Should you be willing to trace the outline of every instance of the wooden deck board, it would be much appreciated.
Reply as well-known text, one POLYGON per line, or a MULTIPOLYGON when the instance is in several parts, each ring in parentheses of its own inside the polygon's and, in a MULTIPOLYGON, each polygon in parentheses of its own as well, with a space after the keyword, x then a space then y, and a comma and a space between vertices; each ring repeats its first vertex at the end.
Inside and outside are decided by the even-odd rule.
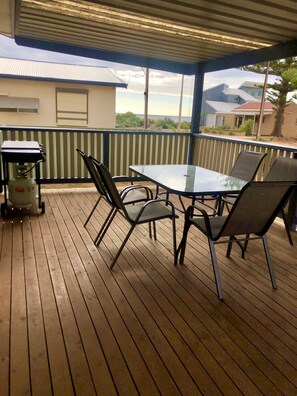
MULTIPOLYGON (((297 237, 293 234, 295 245, 290 247, 283 227, 277 224, 272 226, 268 238, 278 284, 278 290, 272 290, 262 246, 259 241, 251 242, 244 261, 235 245, 230 260, 225 257, 225 246, 216 246, 225 300, 220 302, 216 296, 212 268, 206 239, 196 230, 190 230, 184 266, 173 266, 171 222, 165 221, 157 223, 158 241, 149 240, 147 226, 136 227, 112 272, 108 267, 129 228, 124 219, 118 216, 97 250, 92 241, 109 210, 103 201, 85 229, 83 223, 96 201, 96 193, 91 189, 65 190, 44 190, 43 198, 46 203, 46 212, 43 216, 33 208, 28 212, 13 211, 0 227, 0 338, 0 395, 30 394, 81 395, 101 394, 140 395, 241 395, 297 395, 297 258, 296 251, 297 237)), ((181 215, 177 224, 177 237, 179 242, 183 229, 183 219, 181 215)))

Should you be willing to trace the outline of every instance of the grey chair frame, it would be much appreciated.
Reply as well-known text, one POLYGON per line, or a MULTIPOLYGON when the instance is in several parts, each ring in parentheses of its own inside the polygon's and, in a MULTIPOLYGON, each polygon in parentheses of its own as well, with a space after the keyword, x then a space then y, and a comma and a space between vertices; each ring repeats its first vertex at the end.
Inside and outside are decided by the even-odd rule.
MULTIPOLYGON (((97 241, 97 245, 99 245, 117 213, 121 214, 128 222, 131 226, 119 249, 114 257, 110 266, 110 269, 112 269, 137 224, 153 223, 154 235, 155 241, 157 238, 155 221, 168 218, 172 220, 173 244, 174 258, 176 253, 176 226, 175 219, 178 217, 175 213, 175 207, 171 202, 165 199, 152 199, 142 204, 137 204, 128 206, 124 204, 124 198, 129 192, 129 188, 123 193, 119 194, 109 171, 101 162, 98 167, 106 192, 107 199, 108 199, 112 208, 111 215, 109 219, 100 235, 100 237, 97 241)), ((150 239, 152 237, 151 228, 149 228, 150 239)), ((151 199, 153 196, 153 192, 147 187, 145 188, 151 191, 151 199)))
POLYGON ((226 256, 230 258, 232 246, 234 242, 241 246, 242 249, 241 243, 255 239, 262 239, 263 245, 272 285, 276 289, 276 282, 270 253, 266 237, 266 234, 280 210, 296 185, 289 182, 249 182, 241 191, 239 195, 227 216, 209 216, 205 210, 195 205, 189 206, 185 215, 185 221, 182 239, 177 250, 175 258, 175 265, 179 262, 183 265, 185 254, 187 237, 189 229, 193 225, 197 227, 208 239, 218 298, 223 300, 223 294, 215 248, 215 244, 222 243, 228 243, 226 256), (195 211, 198 211, 201 217, 195 217, 195 211), (228 237, 228 240, 221 240, 222 237, 228 237))

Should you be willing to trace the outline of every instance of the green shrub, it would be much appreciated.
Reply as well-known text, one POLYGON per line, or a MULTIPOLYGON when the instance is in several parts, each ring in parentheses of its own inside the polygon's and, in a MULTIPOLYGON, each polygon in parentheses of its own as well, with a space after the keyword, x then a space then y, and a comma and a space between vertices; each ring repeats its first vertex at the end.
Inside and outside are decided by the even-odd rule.
POLYGON ((224 130, 230 129, 232 128, 228 125, 223 125, 221 126, 217 126, 217 129, 224 130))
POLYGON ((243 132, 245 132, 246 137, 247 136, 251 136, 252 134, 253 126, 253 122, 250 118, 249 120, 247 120, 240 126, 239 130, 243 132))

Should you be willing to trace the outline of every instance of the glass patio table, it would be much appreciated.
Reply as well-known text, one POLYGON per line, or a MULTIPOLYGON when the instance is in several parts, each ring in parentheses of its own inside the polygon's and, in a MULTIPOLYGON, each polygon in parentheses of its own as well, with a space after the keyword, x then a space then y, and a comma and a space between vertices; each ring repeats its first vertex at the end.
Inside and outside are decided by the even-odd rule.
MULTIPOLYGON (((131 165, 130 170, 150 181, 157 185, 157 192, 160 187, 166 190, 167 194, 173 193, 181 197, 181 196, 191 198, 193 203, 198 196, 203 199, 206 196, 215 196, 218 200, 218 208, 220 208, 221 197, 227 194, 238 194, 247 181, 230 176, 201 167, 193 165, 131 165)), ((185 209, 182 201, 181 201, 184 211, 185 209)))

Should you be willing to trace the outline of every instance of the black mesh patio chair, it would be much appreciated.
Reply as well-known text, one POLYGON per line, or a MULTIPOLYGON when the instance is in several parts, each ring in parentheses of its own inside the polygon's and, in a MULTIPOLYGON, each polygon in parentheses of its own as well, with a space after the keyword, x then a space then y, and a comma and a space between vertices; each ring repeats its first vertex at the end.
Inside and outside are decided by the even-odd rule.
POLYGON ((268 245, 266 235, 275 218, 293 190, 297 186, 287 182, 249 182, 241 191, 227 216, 219 216, 213 217, 208 215, 205 210, 193 205, 189 206, 185 215, 185 221, 183 235, 175 257, 175 264, 179 261, 182 265, 184 261, 188 231, 192 225, 198 228, 208 239, 218 298, 223 300, 223 295, 215 249, 215 244, 222 243, 228 243, 226 257, 230 256, 233 243, 237 243, 243 251, 242 242, 257 239, 262 239, 273 289, 276 288, 276 281, 268 245), (202 217, 195 217, 195 211, 198 211, 202 217), (220 239, 227 236, 227 239, 220 239))
MULTIPOLYGON (((267 153, 255 152, 247 150, 242 150, 238 155, 236 160, 229 174, 229 175, 243 180, 250 181, 254 179, 259 168, 267 153)), ((225 204, 234 204, 238 194, 229 194, 221 198, 222 200, 219 214, 222 214, 225 204)))
MULTIPOLYGON (((278 157, 274 162, 265 178, 265 181, 282 181, 297 182, 297 159, 294 159, 286 157, 278 157)), ((290 204, 294 204, 294 208, 292 208, 292 211, 295 212, 296 201, 288 199, 288 201, 280 211, 278 215, 280 217, 283 219, 286 231, 288 238, 290 244, 293 245, 293 241, 290 232, 290 226, 291 220, 288 212, 290 212, 290 204)), ((296 188, 293 193, 296 198, 296 188)))
MULTIPOLYGON (((78 148, 76 150, 83 160, 88 171, 97 190, 98 194, 98 198, 92 210, 84 223, 85 228, 96 209, 103 196, 104 199, 106 193, 99 173, 93 161, 91 156, 90 159, 87 154, 82 151, 78 148)), ((124 204, 133 204, 139 202, 145 201, 149 199, 146 192, 144 193, 137 188, 131 190, 125 197, 124 204)), ((113 178, 119 183, 121 179, 125 179, 125 176, 117 176, 113 178)), ((120 192, 124 189, 119 189, 120 192)))
MULTIPOLYGON (((125 197, 133 186, 130 187, 120 194, 117 189, 110 173, 108 169, 102 164, 98 164, 99 171, 106 191, 106 195, 110 204, 114 209, 110 218, 99 238, 97 241, 97 246, 99 245, 117 213, 120 213, 128 222, 131 226, 121 246, 112 261, 110 268, 112 269, 116 262, 121 252, 133 231, 136 225, 146 223, 153 224, 154 236, 156 241, 156 228, 155 221, 168 218, 172 220, 173 236, 173 243, 174 257, 176 252, 176 230, 175 219, 179 216, 176 216, 174 206, 170 201, 163 199, 152 199, 144 203, 129 205, 125 205, 124 202, 125 197)), ((152 238, 151 228, 149 226, 149 234, 152 238)), ((153 192, 150 190, 151 197, 153 197, 153 192)), ((144 187, 148 190, 150 188, 144 187)))
MULTIPOLYGON (((253 180, 260 166, 266 155, 266 153, 255 152, 247 150, 242 150, 238 155, 234 164, 229 174, 231 176, 244 180, 248 182, 253 180)), ((233 194, 231 195, 225 196, 220 199, 216 196, 202 197, 191 197, 193 205, 195 201, 202 203, 206 207, 211 209, 211 214, 213 215, 222 214, 224 208, 225 200, 229 198, 234 201, 238 195, 233 194), (209 204, 209 200, 213 202, 213 204, 209 204)), ((185 207, 183 202, 181 201, 184 211, 186 211, 185 207)))
MULTIPOLYGON (((278 181, 297 182, 297 159, 294 159, 286 157, 278 157, 273 163, 264 180, 265 181, 278 181)), ((290 202, 283 207, 278 214, 278 217, 281 217, 283 219, 286 231, 288 238, 290 244, 293 245, 293 241, 290 232, 290 224, 291 222, 288 215, 288 211, 290 202)), ((227 208, 234 204, 236 198, 232 197, 226 197, 227 208)), ((294 194, 297 193, 295 189, 294 194)), ((293 205, 295 203, 292 201, 293 205)), ((295 208, 292 209, 295 211, 295 208)))

